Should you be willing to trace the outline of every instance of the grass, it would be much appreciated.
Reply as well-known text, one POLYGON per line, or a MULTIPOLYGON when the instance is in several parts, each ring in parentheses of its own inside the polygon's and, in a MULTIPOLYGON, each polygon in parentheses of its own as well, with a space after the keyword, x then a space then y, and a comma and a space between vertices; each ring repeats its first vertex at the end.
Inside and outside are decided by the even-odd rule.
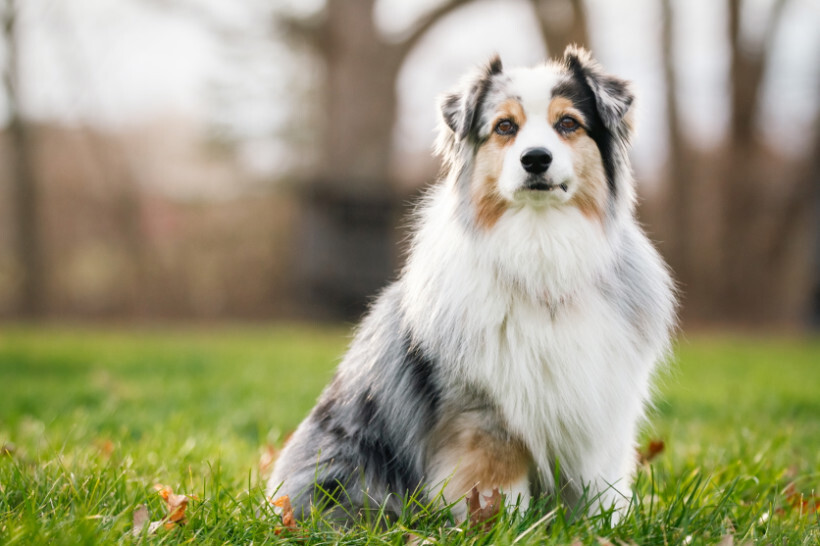
POLYGON ((0 544, 171 543, 249 543, 276 542, 405 544, 410 539, 449 543, 598 543, 603 540, 644 544, 719 543, 733 537, 734 543, 817 544, 820 539, 820 519, 813 507, 820 482, 820 340, 694 336, 679 343, 675 361, 659 383, 659 400, 641 440, 663 439, 666 450, 639 471, 633 508, 620 523, 610 527, 606 516, 574 519, 555 499, 544 499, 525 514, 505 514, 487 531, 456 524, 441 513, 406 514, 398 522, 366 523, 338 531, 315 516, 297 533, 274 534, 280 520, 259 513, 264 500, 259 462, 268 444, 279 445, 310 408, 345 348, 345 330, 279 326, 186 330, 179 329, 129 332, 116 330, 4 328, 0 338, 0 544), (152 486, 165 483, 178 492, 197 496, 187 510, 188 524, 148 536, 132 537, 133 513, 143 503, 155 521, 165 513, 163 502, 152 486))

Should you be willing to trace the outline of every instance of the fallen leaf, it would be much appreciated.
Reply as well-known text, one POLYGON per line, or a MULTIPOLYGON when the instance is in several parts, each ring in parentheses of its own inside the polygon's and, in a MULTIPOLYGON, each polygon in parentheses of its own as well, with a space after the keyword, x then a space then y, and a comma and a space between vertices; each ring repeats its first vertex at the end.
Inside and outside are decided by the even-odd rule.
POLYGON ((648 463, 654 459, 665 450, 665 443, 661 440, 651 440, 646 448, 642 450, 638 449, 638 457, 640 464, 644 464, 648 463))
POLYGON ((790 511, 797 511, 802 514, 820 513, 820 496, 814 493, 805 495, 797 490, 795 482, 790 482, 782 493, 785 498, 785 505, 775 511, 779 515, 784 515, 788 509, 790 511))
POLYGON ((277 528, 273 531, 277 536, 284 530, 294 531, 298 529, 295 519, 291 503, 288 495, 284 495, 274 500, 268 500, 272 505, 280 510, 278 513, 281 517, 283 528, 277 528))
POLYGON ((138 506, 134 513, 133 522, 132 535, 136 537, 141 535, 147 530, 147 534, 154 534, 163 523, 163 521, 150 522, 150 516, 146 505, 143 504, 138 506))
POLYGON ((168 513, 164 519, 166 528, 170 529, 177 525, 184 525, 186 522, 185 512, 187 508, 188 502, 194 498, 191 496, 174 494, 172 488, 157 483, 154 487, 165 502, 168 513))
POLYGON ((104 440, 97 440, 96 445, 99 450, 101 454, 104 458, 109 458, 113 453, 115 449, 115 445, 109 438, 104 440))
POLYGON ((146 505, 144 504, 138 506, 134 513, 133 517, 134 533, 138 534, 150 519, 149 513, 146 505))
POLYGON ((477 527, 486 532, 491 528, 500 512, 502 503, 502 496, 497 488, 493 490, 491 496, 481 495, 475 485, 466 499, 468 507, 468 522, 471 527, 477 527), (481 496, 486 502, 486 506, 481 507, 481 496))
POLYGON ((154 488, 166 503, 167 514, 163 519, 156 521, 150 521, 150 517, 147 506, 143 504, 138 506, 134 513, 132 533, 133 536, 139 536, 147 530, 147 534, 151 535, 156 533, 161 526, 169 530, 186 523, 185 511, 190 500, 196 500, 196 497, 188 495, 180 495, 174 494, 172 489, 168 486, 160 484, 155 484, 154 488))
POLYGON ((726 534, 721 538, 720 542, 718 542, 717 546, 734 546, 734 536, 731 534, 726 534))

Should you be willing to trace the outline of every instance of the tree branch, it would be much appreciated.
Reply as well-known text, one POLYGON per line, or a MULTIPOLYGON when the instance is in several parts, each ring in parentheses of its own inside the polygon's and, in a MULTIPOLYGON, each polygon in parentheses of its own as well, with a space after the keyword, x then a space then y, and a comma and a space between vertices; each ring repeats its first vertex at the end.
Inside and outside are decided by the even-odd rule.
POLYGON ((447 0, 426 14, 423 18, 402 42, 398 43, 399 53, 399 59, 403 59, 417 44, 424 35, 440 20, 457 9, 472 2, 474 0, 447 0))

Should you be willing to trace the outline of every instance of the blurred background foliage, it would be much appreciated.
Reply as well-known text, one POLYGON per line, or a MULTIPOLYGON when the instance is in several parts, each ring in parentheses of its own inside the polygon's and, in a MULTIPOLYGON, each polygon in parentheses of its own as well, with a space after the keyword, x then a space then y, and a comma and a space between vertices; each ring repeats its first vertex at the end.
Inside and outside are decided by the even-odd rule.
POLYGON ((498 51, 507 65, 532 64, 560 54, 568 43, 585 44, 609 71, 633 80, 639 97, 638 134, 633 155, 640 196, 639 217, 673 268, 682 292, 685 325, 746 325, 802 328, 820 323, 820 8, 815 0, 417 0, 248 0, 233 3, 214 0, 0 0, 2 15, 0 122, 0 316, 6 320, 353 319, 399 268, 407 214, 415 197, 436 177, 438 163, 430 154, 437 117, 435 97, 453 87, 463 73, 498 51))

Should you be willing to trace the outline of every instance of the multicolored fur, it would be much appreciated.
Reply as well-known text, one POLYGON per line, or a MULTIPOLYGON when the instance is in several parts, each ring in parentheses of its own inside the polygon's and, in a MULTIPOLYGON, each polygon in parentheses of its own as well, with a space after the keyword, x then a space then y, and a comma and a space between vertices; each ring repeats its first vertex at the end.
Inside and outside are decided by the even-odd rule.
POLYGON ((299 515, 331 493, 348 514, 383 505, 397 513, 406 493, 455 502, 474 488, 487 493, 499 487, 511 505, 560 489, 564 501, 577 504, 585 490, 604 507, 627 505, 635 459, 634 439, 648 399, 652 372, 668 347, 675 311, 674 289, 666 267, 634 219, 634 186, 628 157, 633 97, 626 82, 608 75, 582 49, 568 48, 562 60, 533 68, 505 70, 497 57, 441 102, 443 120, 438 147, 446 173, 421 204, 407 264, 398 280, 385 289, 364 319, 331 384, 284 449, 269 482, 270 495, 289 495, 299 515))

